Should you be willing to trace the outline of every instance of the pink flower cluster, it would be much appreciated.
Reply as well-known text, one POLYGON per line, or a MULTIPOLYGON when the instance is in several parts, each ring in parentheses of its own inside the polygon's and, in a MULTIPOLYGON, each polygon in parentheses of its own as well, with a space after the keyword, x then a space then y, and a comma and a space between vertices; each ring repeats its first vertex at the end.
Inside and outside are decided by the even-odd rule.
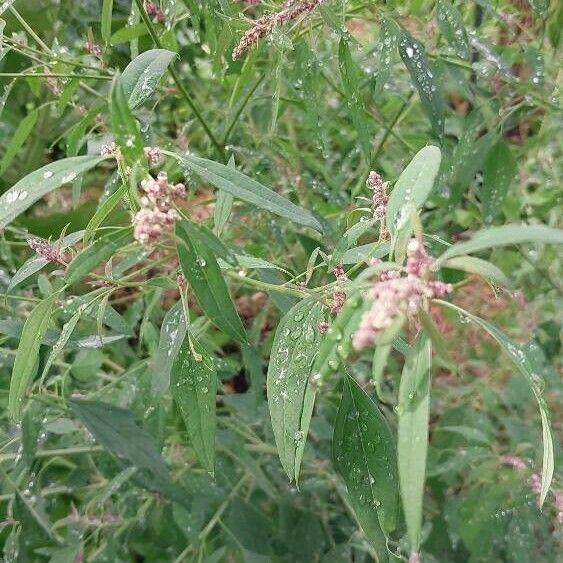
POLYGON ((110 143, 102 145, 100 151, 100 156, 114 156, 117 160, 121 160, 121 153, 119 148, 114 141, 110 143))
POLYGON ((504 455, 500 457, 500 461, 505 464, 510 466, 514 469, 518 470, 522 470, 527 469, 527 465, 520 457, 513 455, 504 455))
POLYGON ((183 198, 185 194, 185 186, 180 183, 173 185, 169 183, 166 173, 161 172, 156 179, 150 177, 141 182, 141 188, 146 194, 141 199, 141 208, 134 217, 134 238, 142 244, 148 245, 156 242, 162 235, 165 230, 170 230, 174 225, 178 217, 176 210, 172 206, 173 202, 183 198))
POLYGON ((423 243, 416 239, 411 239, 407 248, 406 276, 402 276, 399 270, 389 270, 382 273, 370 291, 370 296, 373 301, 371 308, 363 315, 358 328, 353 338, 353 345, 358 351, 375 342, 378 337, 398 319, 412 317, 417 314, 420 306, 428 299, 444 296, 452 291, 452 285, 438 281, 428 280, 429 268, 432 262, 425 249, 423 243))
POLYGON ((367 186, 373 191, 372 200, 373 218, 384 219, 387 211, 388 197, 385 186, 380 175, 376 171, 371 171, 366 182, 367 186))
POLYGON ((148 16, 156 19, 160 23, 164 23, 166 20, 166 16, 160 7, 156 2, 149 1, 144 3, 144 7, 146 12, 148 16))
POLYGON ((50 262, 56 262, 64 265, 66 262, 65 254, 60 247, 59 249, 46 241, 32 238, 27 240, 27 243, 31 249, 44 259, 50 262))
POLYGON ((152 163, 157 163, 160 159, 161 153, 159 148, 157 147, 145 147, 144 150, 144 154, 147 159, 152 163))
POLYGON ((85 42, 84 46, 87 52, 91 55, 96 57, 100 57, 102 55, 102 51, 100 47, 93 41, 94 40, 90 38, 85 42))
POLYGON ((282 26, 287 24, 302 15, 311 12, 320 4, 322 0, 287 0, 280 11, 268 16, 263 16, 256 21, 253 27, 244 34, 239 43, 233 51, 232 56, 233 60, 239 59, 243 52, 252 46, 258 43, 258 41, 270 33, 277 25, 282 26))

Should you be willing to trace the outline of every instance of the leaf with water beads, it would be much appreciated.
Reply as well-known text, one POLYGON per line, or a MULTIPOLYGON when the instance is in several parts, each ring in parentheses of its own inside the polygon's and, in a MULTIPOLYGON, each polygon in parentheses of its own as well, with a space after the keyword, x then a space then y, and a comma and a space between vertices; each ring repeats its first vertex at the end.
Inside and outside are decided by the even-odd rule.
POLYGON ((470 55, 469 44, 467 34, 462 17, 458 9, 448 0, 438 0, 436 8, 437 12, 438 25, 441 32, 460 58, 468 59, 470 55))
POLYGON ((508 145, 503 141, 499 141, 490 152, 484 165, 483 172, 483 183, 481 191, 482 213, 484 224, 490 224, 496 216, 501 211, 503 203, 511 183, 518 171, 517 163, 508 145))
POLYGON ((321 345, 313 367, 313 372, 321 383, 329 377, 331 373, 335 372, 352 351, 352 338, 359 324, 363 314, 369 306, 368 301, 364 302, 360 294, 358 293, 348 297, 342 309, 333 321, 321 345))
POLYGON ((439 139, 442 139, 444 131, 445 102, 440 83, 435 77, 435 71, 426 56, 423 46, 405 30, 401 28, 401 37, 399 43, 399 52, 403 61, 409 72, 413 83, 417 90, 423 107, 430 120, 433 129, 439 139))
POLYGON ((344 389, 335 424, 332 448, 335 467, 345 481, 354 510, 369 540, 377 547, 381 543, 380 539, 382 531, 386 535, 397 527, 399 504, 396 449, 390 428, 385 418, 373 401, 350 375, 346 374, 344 378, 344 389))
POLYGON ((172 397, 178 406, 186 427, 193 448, 199 461, 210 473, 214 473, 215 449, 217 376, 213 359, 206 349, 187 332, 172 368, 170 375, 170 386, 172 397))
POLYGON ((34 371, 38 356, 41 343, 49 325, 51 314, 57 295, 54 294, 36 305, 25 322, 15 358, 10 384, 8 402, 8 410, 14 420, 20 420, 23 400, 34 371))
POLYGON ((495 326, 455 305, 441 300, 436 300, 436 302, 457 312, 465 318, 467 322, 473 321, 491 335, 497 342, 501 348, 508 356, 518 371, 528 382, 539 407, 542 424, 543 446, 542 481, 539 503, 542 507, 550 487, 554 470, 554 448, 547 406, 543 394, 544 381, 538 370, 534 356, 514 342, 495 326))
POLYGON ((394 21, 382 16, 382 22, 380 30, 380 35, 378 44, 375 49, 377 56, 377 69, 376 84, 374 93, 375 97, 379 97, 385 88, 390 76, 393 59, 398 43, 400 31, 398 26, 394 21))
POLYGON ((211 248, 197 236, 186 221, 182 221, 176 224, 177 246, 177 251, 182 271, 189 283, 202 309, 212 322, 221 330, 239 342, 247 343, 247 338, 245 330, 235 308, 219 266, 211 248))
POLYGON ((47 165, 29 174, 19 181, 0 197, 0 228, 4 227, 39 199, 60 186, 72 182, 80 174, 92 168, 103 161, 107 157, 95 156, 79 156, 60 160, 47 165))
POLYGON ((399 392, 398 417, 398 461, 401 495, 411 552, 417 552, 420 545, 425 476, 428 445, 428 432, 431 355, 431 341, 424 333, 420 333, 412 354, 407 359, 401 377, 399 392))
POLYGON ((267 391, 270 414, 277 448, 282 465, 290 480, 298 481, 300 467, 310 422, 315 395, 315 382, 311 380, 311 367, 322 340, 318 327, 319 322, 323 320, 323 305, 313 300, 303 300, 290 309, 281 320, 275 334, 267 376, 267 391))

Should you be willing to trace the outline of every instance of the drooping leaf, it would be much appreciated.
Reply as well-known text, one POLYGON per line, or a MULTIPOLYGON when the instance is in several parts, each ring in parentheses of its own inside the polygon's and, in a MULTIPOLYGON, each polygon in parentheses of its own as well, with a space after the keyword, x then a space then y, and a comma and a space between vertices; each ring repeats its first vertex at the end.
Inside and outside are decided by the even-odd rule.
POLYGON ((379 40, 376 48, 377 60, 377 71, 375 93, 376 98, 380 96, 383 92, 386 84, 390 77, 393 59, 398 45, 400 31, 396 23, 392 20, 382 16, 381 23, 379 40))
POLYGON ((210 473, 214 472, 215 452, 216 406, 217 376, 213 359, 204 347, 195 340, 187 332, 173 365, 170 375, 170 386, 172 397, 178 406, 186 427, 193 448, 200 462, 210 473))
POLYGON ((423 45, 420 43, 404 29, 401 29, 401 34, 399 42, 399 52, 404 63, 410 73, 411 79, 418 92, 423 107, 431 122, 432 128, 439 139, 443 138, 445 117, 445 102, 440 80, 436 79, 436 71, 427 59, 423 45))
POLYGON ((477 316, 470 313, 452 303, 440 300, 436 300, 439 304, 454 310, 465 318, 481 327, 495 339, 501 348, 511 360, 519 373, 524 376, 530 386, 539 407, 542 423, 543 445, 542 480, 540 495, 540 506, 543 505, 552 481, 554 469, 554 447, 547 406, 543 394, 544 382, 536 367, 532 358, 529 353, 509 338, 501 331, 493 325, 477 316))
POLYGON ((115 233, 111 233, 100 238, 77 255, 68 266, 65 275, 65 280, 70 284, 75 283, 94 271, 99 264, 108 259, 123 248, 123 247, 131 238, 131 232, 129 228, 115 233))
POLYGON ((411 209, 418 209, 422 207, 432 191, 436 177, 439 171, 441 159, 441 151, 437 146, 429 145, 420 150, 414 157, 401 174, 390 195, 387 212, 387 225, 392 234, 396 233, 407 219, 411 209))
POLYGON ((152 390, 155 395, 160 395, 169 387, 171 369, 186 335, 187 325, 182 301, 180 300, 167 311, 162 323, 159 342, 154 358, 154 362, 152 384, 152 390))
POLYGON ((418 552, 421 540, 422 513, 428 442, 428 432, 431 354, 431 341, 425 334, 421 333, 410 356, 408 357, 401 376, 399 391, 398 418, 398 461, 400 489, 411 552, 418 552))
POLYGON ((437 266, 442 265, 445 260, 455 257, 476 252, 487 249, 515 244, 530 243, 563 244, 563 231, 545 226, 545 225, 508 224, 496 227, 491 227, 478 231, 470 240, 457 243, 451 246, 438 258, 437 266))
POLYGON ((0 162, 0 176, 4 174, 35 127, 39 113, 37 109, 28 113, 19 123, 14 133, 7 144, 4 154, 0 162))
POLYGON ((198 236, 186 221, 178 222, 176 228, 177 240, 177 252, 182 270, 195 294, 202 309, 213 323, 221 330, 239 342, 247 343, 246 332, 236 311, 228 289, 216 259, 211 249, 198 236))
POLYGON ((512 284, 509 278, 497 266, 486 260, 471 256, 459 256, 446 260, 442 263, 442 267, 450 268, 464 271, 470 273, 474 273, 492 281, 505 287, 510 288, 512 284))
POLYGON ((462 17, 458 9, 452 4, 450 0, 438 0, 436 4, 438 24, 440 31, 459 57, 464 59, 468 59, 470 54, 469 45, 467 34, 462 17))
POLYGON ((298 303, 287 312, 281 320, 277 328, 272 347, 267 376, 267 391, 270 414, 277 448, 281 463, 290 480, 298 481, 301 461, 309 427, 315 395, 314 383, 310 379, 312 364, 317 353, 322 339, 318 327, 319 323, 323 318, 323 307, 321 303, 308 299, 298 303))
POLYGON ((292 221, 297 224, 312 228, 320 232, 322 228, 319 222, 309 213, 277 193, 235 169, 216 162, 191 155, 180 156, 173 153, 169 153, 180 161, 182 165, 193 170, 200 177, 219 189, 225 191, 238 198, 292 221))
POLYGON ((335 467, 346 483, 351 502, 357 517, 369 540, 377 547, 382 530, 386 535, 397 527, 399 507, 399 496, 397 472, 397 455, 394 439, 386 419, 372 400, 351 376, 347 375, 344 378, 344 389, 335 424, 332 448, 335 467))
POLYGON ((122 83, 122 79, 118 77, 113 81, 111 92, 111 105, 110 103, 111 126, 115 141, 118 146, 125 163, 131 166, 143 157, 143 143, 139 129, 139 126, 128 105, 122 83))
MULTIPOLYGON (((131 109, 135 109, 141 105, 155 93, 161 79, 172 60, 176 55, 174 52, 163 49, 151 49, 140 54, 131 61, 124 70, 121 76, 121 81, 128 104, 131 109)), ((117 42, 113 37, 113 42, 117 42)))
POLYGON ((352 58, 347 40, 342 38, 339 44, 339 63, 344 93, 346 97, 346 106, 350 113, 351 120, 358 136, 360 146, 362 150, 364 158, 366 162, 370 162, 371 142, 365 111, 361 98, 361 91, 357 68, 352 58))
POLYGON ((516 161, 507 143, 500 141, 491 150, 484 164, 483 171, 483 183, 480 195, 482 206, 482 213, 484 224, 490 224, 501 210, 506 195, 511 182, 517 173, 518 169, 516 161))
POLYGON ((70 183, 80 174, 94 167, 107 157, 97 156, 79 156, 59 160, 43 167, 29 174, 19 181, 10 189, 0 196, 0 228, 4 227, 43 196, 64 184, 70 183))
POLYGON ((11 417, 15 420, 20 420, 24 397, 32 377, 38 358, 39 350, 41 343, 49 325, 51 314, 57 295, 54 294, 36 305, 26 320, 20 339, 11 376, 9 392, 8 407, 11 417))

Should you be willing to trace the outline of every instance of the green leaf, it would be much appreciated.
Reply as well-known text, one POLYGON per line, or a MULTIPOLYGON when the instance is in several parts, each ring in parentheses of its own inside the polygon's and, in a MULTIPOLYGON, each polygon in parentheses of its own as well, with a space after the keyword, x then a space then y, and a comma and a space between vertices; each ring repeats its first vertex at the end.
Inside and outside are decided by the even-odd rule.
POLYGON ((36 109, 27 114, 19 123, 13 135, 7 145, 4 154, 0 163, 0 176, 4 174, 34 128, 40 111, 36 109))
POLYGON ((442 139, 444 131, 445 111, 445 102, 443 93, 441 87, 441 81, 436 78, 436 72, 428 60, 425 53, 424 47, 404 29, 401 29, 401 37, 399 43, 399 52, 404 63, 410 73, 411 79, 418 92, 423 108, 430 120, 433 129, 439 139, 442 139))
POLYGON ((148 34, 148 30, 144 23, 139 23, 132 25, 127 25, 113 33, 110 39, 110 44, 113 45, 119 45, 117 44, 128 42, 141 36, 148 34))
MULTIPOLYGON (((36 255, 25 262, 17 271, 11 279, 6 292, 9 293, 14 288, 34 274, 42 269, 50 263, 50 262, 38 255, 36 255)), ((84 231, 78 231, 63 238, 60 242, 60 248, 63 249, 74 244, 82 239, 84 231)))
POLYGON ((40 346, 49 324, 52 311, 57 295, 55 294, 36 305, 25 322, 18 347, 11 376, 8 403, 8 410, 13 419, 17 421, 21 420, 22 403, 35 369, 38 358, 40 346))
POLYGON ((436 263, 436 267, 443 265, 444 261, 454 257, 472 253, 487 249, 514 244, 529 243, 538 243, 563 244, 563 231, 542 225, 525 225, 509 224, 496 227, 491 227, 478 231, 470 240, 457 243, 449 247, 438 259, 436 263))
POLYGON ((214 231, 216 235, 220 235, 227 222, 233 206, 234 199, 232 195, 224 191, 218 191, 214 211, 214 231))
POLYGON ((321 385, 330 375, 340 367, 341 362, 345 360, 352 350, 352 337, 358 325, 363 314, 369 305, 369 303, 363 301, 361 295, 355 294, 347 299, 341 311, 334 319, 331 326, 325 336, 321 345, 313 367, 313 372, 321 385))
POLYGON ((397 472, 397 457, 394 439, 386 419, 372 400, 351 376, 347 374, 344 378, 344 390, 335 423, 332 447, 335 467, 345 481, 353 508, 368 538, 374 545, 378 545, 378 538, 382 529, 386 535, 397 527, 399 507, 399 496, 397 472))
POLYGON ((104 42, 106 46, 109 45, 109 41, 111 36, 111 28, 112 18, 113 4, 113 0, 103 0, 101 18, 101 35, 104 42))
POLYGON ((506 195, 510 184, 516 175, 518 170, 517 163, 507 143, 503 141, 499 141, 491 150, 485 162, 483 170, 483 183, 480 195, 482 206, 482 213, 484 224, 490 224, 501 210, 506 195))
POLYGON ((131 229, 126 229, 100 237, 92 244, 80 252, 72 261, 68 266, 65 273, 65 279, 68 284, 73 284, 92 273, 97 266, 102 262, 107 260, 119 251, 123 249, 125 243, 131 239, 131 229))
POLYGON ((157 396, 161 395, 169 386, 171 369, 185 337, 187 328, 183 304, 182 300, 178 300, 166 313, 161 326, 159 342, 154 358, 154 362, 152 384, 152 392, 157 396))
POLYGON ((110 109, 112 133, 126 164, 131 166, 136 162, 141 160, 143 156, 143 142, 139 130, 139 126, 128 105, 120 78, 116 78, 112 84, 110 109))
POLYGON ((447 41, 453 48, 456 53, 460 58, 469 59, 470 53, 469 44, 467 34, 462 17, 458 9, 448 0, 437 0, 437 18, 440 31, 447 41))
POLYGON ((361 89, 357 69, 353 61, 347 41, 343 37, 339 44, 339 63, 344 93, 346 98, 347 109, 349 110, 352 123, 358 135, 359 142, 366 162, 370 162, 371 146, 371 140, 367 125, 366 113, 361 98, 361 89))
POLYGON ((235 169, 213 161, 189 155, 182 156, 172 153, 168 153, 180 161, 182 165, 192 170, 202 178, 219 189, 256 206, 288 219, 297 224, 312 228, 320 232, 322 228, 319 222, 309 213, 285 198, 235 169))
POLYGON ((69 403, 72 411, 101 445, 115 456, 125 467, 134 466, 141 472, 147 472, 154 486, 158 487, 162 483, 170 483, 170 479, 168 469, 152 436, 138 426, 131 411, 103 402, 88 400, 70 399, 69 403))
POLYGON ((410 356, 408 357, 402 373, 399 390, 398 419, 398 461, 401 495, 411 552, 417 552, 420 546, 425 475, 428 446, 428 432, 431 356, 431 342, 425 334, 421 333, 410 356))
POLYGON ((524 349, 514 342, 493 325, 455 305, 441 300, 434 300, 442 305, 453 310, 482 328, 494 338, 502 349, 512 361, 517 370, 528 382, 539 407, 542 423, 543 445, 542 484, 540 495, 540 508, 544 502, 550 487, 554 470, 554 448, 547 406, 543 394, 544 382, 535 365, 533 358, 524 349))
POLYGON ((377 395, 381 399, 383 399, 383 392, 382 387, 384 371, 393 345, 386 343, 381 343, 375 346, 374 355, 372 361, 372 377, 377 395))
POLYGON ((488 261, 476 257, 468 256, 460 256, 445 260, 441 265, 446 268, 450 268, 464 271, 470 273, 474 273, 503 286, 509 288, 512 286, 510 279, 495 265, 488 261))
POLYGON ((212 322, 221 330, 239 342, 247 343, 246 332, 236 311, 227 286, 222 276, 220 268, 212 251, 198 236, 194 236, 194 231, 185 220, 176 224, 177 244, 177 252, 182 270, 202 309, 212 322))
POLYGON ((322 339, 318 329, 318 324, 323 318, 323 307, 321 303, 308 299, 298 303, 289 310, 281 320, 277 328, 271 352, 267 375, 267 390, 269 409, 277 448, 281 463, 290 480, 298 482, 300 466, 307 437, 316 390, 310 378, 312 364, 317 353, 322 339))
POLYGON ((85 243, 90 242, 94 235, 96 230, 116 206, 126 193, 128 186, 127 184, 121 184, 110 196, 101 203, 88 223, 84 232, 84 239, 85 243))
POLYGON ((412 209, 420 209, 424 204, 432 191, 436 177, 440 169, 441 157, 441 152, 439 148, 432 145, 428 145, 420 150, 414 157, 401 174, 390 195, 387 212, 387 223, 391 233, 395 234, 408 218, 412 209))
POLYGON ((344 252, 340 260, 341 264, 356 264, 370 258, 382 258, 388 255, 390 251, 390 245, 389 241, 384 241, 382 242, 370 243, 354 247, 344 252))
POLYGON ((81 173, 92 168, 103 161, 107 157, 95 156, 80 156, 60 160, 45 166, 29 174, 19 181, 0 197, 0 228, 4 227, 43 196, 64 184, 70 183, 81 173))
POLYGON ((172 368, 170 376, 171 393, 174 400, 178 406, 186 427, 193 448, 200 462, 210 473, 214 473, 215 449, 217 377, 213 359, 203 346, 196 341, 187 333, 172 368))
POLYGON ((133 59, 124 70, 121 76, 121 82, 130 108, 135 109, 141 105, 155 93, 161 79, 172 60, 176 55, 174 52, 163 49, 152 49, 142 53, 133 59))
POLYGON ((393 60, 398 44, 400 31, 397 25, 394 21, 382 16, 381 21, 380 34, 378 43, 376 47, 377 63, 377 68, 376 85, 374 94, 376 98, 380 97, 384 91, 385 85, 390 77, 393 60))
POLYGON ((374 226, 380 219, 369 219, 367 220, 363 220, 353 225, 341 236, 332 254, 330 262, 331 266, 341 263, 341 261, 346 251, 355 244, 358 239, 369 231, 374 229, 374 226))

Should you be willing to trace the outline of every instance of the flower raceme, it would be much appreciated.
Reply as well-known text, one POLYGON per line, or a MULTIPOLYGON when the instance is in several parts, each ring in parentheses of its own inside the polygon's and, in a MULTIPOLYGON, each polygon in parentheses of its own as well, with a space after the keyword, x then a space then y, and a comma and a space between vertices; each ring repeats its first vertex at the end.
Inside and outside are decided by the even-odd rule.
POLYGON ((287 24, 302 15, 311 12, 320 4, 322 0, 287 0, 280 11, 268 16, 263 16, 256 21, 253 27, 244 34, 239 43, 233 51, 232 56, 233 60, 239 59, 245 50, 258 43, 260 39, 271 33, 276 26, 282 26, 287 24))
POLYGON ((156 178, 149 177, 141 182, 141 188, 145 194, 141 199, 141 208, 133 219, 135 240, 145 245, 153 244, 160 238, 165 230, 171 230, 178 217, 176 210, 172 207, 173 203, 182 199, 185 195, 185 185, 180 183, 173 185, 169 183, 166 173, 160 172, 156 178))
POLYGON ((452 291, 452 285, 439 281, 429 280, 429 269, 433 259, 428 255, 422 242, 417 239, 411 239, 407 247, 406 276, 402 276, 400 271, 394 270, 383 272, 369 292, 369 296, 373 301, 369 310, 362 316, 359 327, 353 337, 353 345, 358 351, 374 343, 381 334, 398 320, 410 318, 416 315, 421 305, 429 299, 446 295, 452 291))

